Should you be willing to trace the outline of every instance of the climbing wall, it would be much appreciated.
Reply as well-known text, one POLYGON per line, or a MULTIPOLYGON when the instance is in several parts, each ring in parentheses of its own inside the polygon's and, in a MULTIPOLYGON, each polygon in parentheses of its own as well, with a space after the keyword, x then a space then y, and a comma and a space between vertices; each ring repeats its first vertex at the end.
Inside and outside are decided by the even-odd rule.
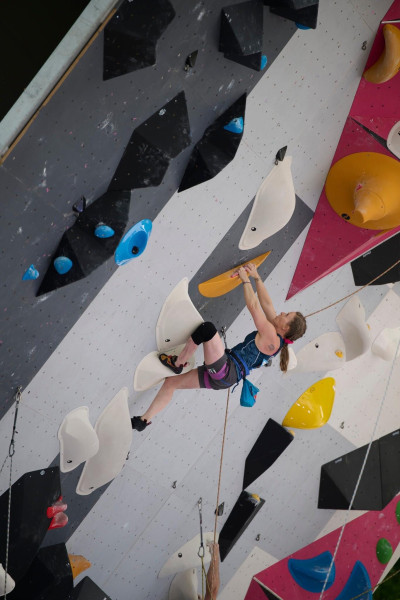
MULTIPOLYGON (((65 415, 78 406, 88 406, 92 425, 120 388, 128 386, 130 415, 142 414, 157 391, 133 392, 133 374, 142 357, 156 349, 155 324, 166 297, 183 277, 189 278, 189 295, 204 318, 226 326, 229 346, 241 341, 251 326, 240 287, 221 298, 205 298, 198 292, 198 284, 264 252, 272 251, 260 269, 277 310, 312 312, 356 290, 350 265, 335 271, 286 303, 285 299, 330 164, 366 60, 363 41, 370 47, 380 20, 391 3, 386 0, 377 7, 366 0, 355 0, 347 5, 321 1, 317 30, 304 30, 264 8, 263 52, 268 58, 264 71, 256 71, 225 57, 218 49, 221 2, 172 0, 175 15, 156 45, 156 64, 103 82, 103 36, 96 40, 0 168, 0 185, 3 192, 2 317, 2 392, 0 452, 6 456, 13 422, 12 398, 17 384, 25 386, 19 411, 13 476, 59 464, 57 430, 65 415), (146 218, 154 223, 144 254, 118 268, 111 257, 85 278, 37 297, 36 293, 62 235, 77 219, 71 207, 84 195, 90 205, 106 192, 135 128, 184 90, 190 125, 191 144, 172 160, 159 186, 132 189, 127 228, 146 218), (274 165, 275 153, 286 144, 293 159, 292 172, 296 195, 296 209, 286 227, 251 251, 239 251, 238 244, 258 189, 274 165), (208 127, 246 91, 243 138, 232 161, 211 180, 176 193, 193 148, 208 127), (33 263, 40 274, 38 280, 22 281, 22 274, 33 263), (198 49, 196 66, 185 72, 186 56, 198 49)), ((172 577, 158 580, 157 575, 169 556, 199 532, 198 499, 203 498, 204 531, 213 529, 219 454, 225 408, 225 394, 194 390, 178 393, 174 402, 141 434, 134 431, 131 449, 121 473, 111 482, 86 497, 75 494, 82 467, 61 475, 61 487, 68 506, 69 525, 47 533, 44 546, 65 542, 69 553, 84 555, 93 565, 86 574, 114 600, 166 598, 172 577)), ((256 546, 267 556, 268 566, 312 542, 336 518, 333 510, 317 510, 320 466, 369 442, 390 366, 370 353, 335 371, 339 384, 331 420, 322 429, 297 431, 294 440, 271 467, 248 489, 266 502, 227 556, 221 570, 222 592, 256 546), (372 387, 374 398, 364 399, 372 387), (359 414, 368 406, 368 418, 359 414)), ((299 395, 325 373, 295 373, 282 376, 276 363, 251 375, 260 390, 255 408, 240 408, 238 390, 231 397, 220 499, 225 505, 221 528, 241 492, 245 460, 269 417, 280 423, 299 395)), ((385 284, 363 290, 359 295, 373 332, 400 325, 399 282, 390 288, 385 284)), ((341 304, 310 318, 306 337, 294 345, 295 351, 322 333, 337 330, 335 318, 341 304)), ((395 386, 390 392, 378 436, 391 432, 395 386)), ((228 597, 243 599, 243 585, 228 597)), ((7 486, 6 476, 1 481, 3 492, 7 486)), ((254 573, 262 570, 258 560, 254 573)))

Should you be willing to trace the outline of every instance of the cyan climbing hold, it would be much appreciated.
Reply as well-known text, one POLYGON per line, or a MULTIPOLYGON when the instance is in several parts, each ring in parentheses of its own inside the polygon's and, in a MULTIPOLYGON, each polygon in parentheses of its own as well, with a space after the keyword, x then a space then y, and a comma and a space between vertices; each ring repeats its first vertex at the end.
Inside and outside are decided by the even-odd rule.
POLYGON ((261 57, 261 70, 263 70, 267 64, 267 56, 263 54, 261 57))
POLYGON ((372 593, 371 582, 367 570, 361 561, 356 561, 352 571, 341 593, 337 596, 335 600, 351 600, 355 598, 358 600, 372 600, 372 593))
POLYGON ((117 265, 122 265, 134 258, 140 256, 146 248, 148 240, 152 230, 152 222, 148 219, 144 219, 135 225, 124 235, 117 248, 115 254, 115 261, 117 265))
POLYGON ((25 272, 22 277, 22 280, 29 280, 36 279, 39 277, 39 273, 37 269, 35 268, 33 264, 29 266, 29 267, 25 272))
POLYGON ((238 134, 242 134, 244 125, 243 117, 239 117, 231 120, 228 124, 224 126, 224 129, 230 132, 238 134))
POLYGON ((391 558, 393 554, 393 550, 391 545, 389 541, 385 538, 380 538, 377 543, 376 547, 376 551, 377 557, 380 563, 387 564, 391 558))
POLYGON ((290 572, 293 578, 300 587, 310 592, 320 593, 324 586, 326 580, 329 572, 329 576, 324 589, 331 587, 334 582, 335 576, 335 564, 330 568, 333 558, 331 552, 327 551, 315 557, 303 560, 297 559, 289 559, 288 566, 290 572))
POLYGON ((73 264, 71 260, 67 257, 63 256, 59 256, 53 262, 55 270, 61 275, 65 274, 66 273, 71 269, 73 264))
POLYGON ((297 28, 303 30, 307 30, 311 28, 307 26, 300 23, 298 23, 296 22, 295 24, 297 28))
POLYGON ((102 239, 107 238, 109 238, 115 235, 115 231, 110 227, 104 224, 105 223, 99 223, 95 229, 95 236, 102 239))

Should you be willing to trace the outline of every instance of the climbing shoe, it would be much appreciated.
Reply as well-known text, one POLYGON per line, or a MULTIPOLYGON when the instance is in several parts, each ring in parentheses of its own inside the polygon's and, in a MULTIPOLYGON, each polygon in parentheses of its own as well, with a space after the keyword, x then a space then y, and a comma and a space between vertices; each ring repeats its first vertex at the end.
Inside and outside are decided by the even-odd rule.
POLYGON ((144 430, 147 426, 151 424, 151 422, 148 423, 146 420, 142 420, 140 416, 134 416, 131 420, 132 429, 134 429, 140 432, 144 430))
POLYGON ((182 373, 183 367, 184 366, 176 366, 175 363, 177 356, 175 355, 173 356, 162 353, 160 354, 159 355, 159 359, 163 365, 164 365, 174 372, 175 374, 179 374, 182 373))

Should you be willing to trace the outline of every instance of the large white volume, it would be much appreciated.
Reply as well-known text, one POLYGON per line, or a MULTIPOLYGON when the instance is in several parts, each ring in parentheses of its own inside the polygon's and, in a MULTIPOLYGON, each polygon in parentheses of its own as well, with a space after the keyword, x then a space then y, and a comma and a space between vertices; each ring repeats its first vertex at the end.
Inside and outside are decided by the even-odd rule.
POLYGON ((292 157, 288 156, 281 161, 278 161, 261 185, 256 195, 252 209, 239 243, 239 249, 244 250, 248 250, 258 246, 261 242, 274 234, 285 226, 290 219, 294 211, 296 199, 291 170, 292 157))
POLYGON ((94 429, 89 420, 89 410, 87 406, 81 406, 68 413, 61 424, 58 433, 58 437, 60 445, 60 470, 63 472, 69 472, 96 454, 99 448, 99 442, 98 437, 94 429))
POLYGON ((197 591, 198 587, 197 570, 193 568, 177 574, 174 578, 171 584, 168 597, 168 600, 198 600, 198 596, 197 591))
POLYGON ((12 592, 15 587, 15 582, 11 576, 7 573, 7 583, 5 587, 5 577, 6 573, 4 568, 2 564, 0 562, 0 596, 2 596, 11 592, 12 592))
POLYGON ((132 442, 132 430, 128 405, 128 389, 125 387, 120 390, 102 412, 96 423, 95 428, 99 441, 99 449, 96 455, 91 458, 86 462, 77 486, 76 492, 81 495, 88 495, 117 476, 123 467, 132 442))
MULTIPOLYGON (((198 553, 200 545, 200 533, 193 538, 181 547, 171 556, 168 559, 163 566, 158 575, 159 579, 167 576, 201 566, 201 562, 198 553)), ((207 547, 207 543, 213 542, 214 538, 214 532, 208 532, 203 534, 204 539, 205 555, 203 560, 204 564, 208 564, 211 559, 211 554, 207 547)))

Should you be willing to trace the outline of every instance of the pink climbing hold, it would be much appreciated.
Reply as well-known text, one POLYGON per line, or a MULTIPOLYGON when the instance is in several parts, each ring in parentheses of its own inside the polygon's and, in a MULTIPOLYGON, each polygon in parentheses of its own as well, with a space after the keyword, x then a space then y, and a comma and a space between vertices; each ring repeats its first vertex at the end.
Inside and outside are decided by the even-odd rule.
POLYGON ((68 522, 68 517, 64 512, 60 512, 56 514, 55 514, 51 521, 49 526, 48 529, 50 530, 64 527, 68 522))

